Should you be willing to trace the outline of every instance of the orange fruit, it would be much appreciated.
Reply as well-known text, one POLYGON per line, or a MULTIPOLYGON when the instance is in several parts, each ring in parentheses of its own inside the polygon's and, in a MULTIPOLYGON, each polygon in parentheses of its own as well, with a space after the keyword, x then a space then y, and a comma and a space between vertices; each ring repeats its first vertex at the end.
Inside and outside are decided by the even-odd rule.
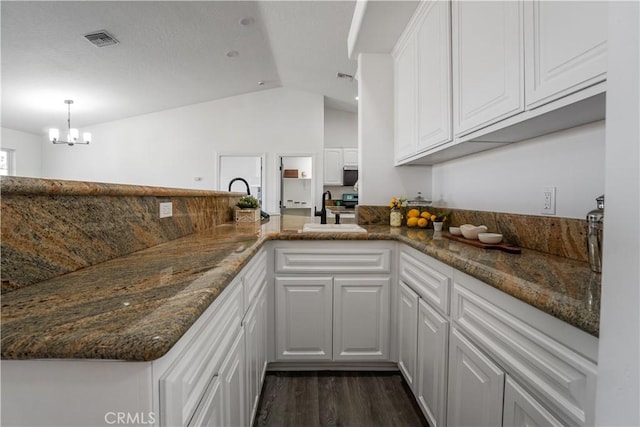
POLYGON ((420 213, 418 209, 412 209, 408 211, 407 216, 408 218, 419 217, 420 215, 420 213))
POLYGON ((428 224, 428 220, 424 218, 420 218, 417 222, 418 227, 422 228, 426 228, 428 224))
POLYGON ((431 215, 428 211, 425 211, 420 214, 420 215, 422 218, 426 218, 427 220, 429 219, 431 215))
POLYGON ((407 226, 410 227, 416 227, 418 224, 418 218, 416 217, 411 217, 407 219, 407 226))

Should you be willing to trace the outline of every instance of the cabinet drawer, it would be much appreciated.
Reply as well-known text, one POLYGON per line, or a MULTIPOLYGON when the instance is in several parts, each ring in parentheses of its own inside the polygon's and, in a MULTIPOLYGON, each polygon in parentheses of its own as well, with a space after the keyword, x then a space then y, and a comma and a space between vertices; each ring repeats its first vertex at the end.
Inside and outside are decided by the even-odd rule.
POLYGON ((255 300, 258 293, 266 279, 266 269, 267 265, 266 258, 266 252, 263 248, 252 260, 246 270, 243 283, 244 285, 244 306, 245 310, 248 310, 252 302, 255 300))
POLYGON ((399 263, 401 280, 409 286, 424 299, 445 314, 449 314, 449 303, 450 285, 453 272, 452 268, 436 260, 417 252, 411 255, 408 251, 404 250, 400 253, 400 259, 399 263))
POLYGON ((203 396, 207 387, 218 372, 223 359, 237 334, 240 327, 243 314, 243 290, 240 282, 236 281, 229 285, 220 297, 226 292, 230 292, 220 306, 211 315, 202 331, 184 349, 182 353, 159 380, 161 416, 161 426, 186 426, 203 396))
POLYGON ((275 248, 275 273, 315 273, 322 272, 345 273, 390 273, 391 250, 384 248, 360 248, 348 247, 343 249, 331 248, 275 248))
POLYGON ((455 280, 453 291, 452 319, 459 324, 462 330, 477 343, 509 373, 534 394, 545 406, 552 408, 570 424, 581 425, 593 424, 593 410, 595 402, 596 365, 576 352, 529 325, 515 316, 476 294, 455 280))

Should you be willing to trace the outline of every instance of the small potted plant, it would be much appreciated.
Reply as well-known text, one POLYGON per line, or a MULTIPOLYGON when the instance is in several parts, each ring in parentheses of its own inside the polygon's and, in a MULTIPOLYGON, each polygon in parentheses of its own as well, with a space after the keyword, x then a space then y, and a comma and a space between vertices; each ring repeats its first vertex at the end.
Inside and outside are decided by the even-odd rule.
POLYGON ((431 219, 433 223, 434 229, 434 231, 442 231, 444 220, 445 222, 448 218, 449 213, 444 213, 437 216, 433 214, 431 219))
POLYGON ((250 195, 246 195, 241 197, 236 204, 235 215, 235 222, 255 222, 260 221, 260 216, 259 201, 254 197, 250 195))

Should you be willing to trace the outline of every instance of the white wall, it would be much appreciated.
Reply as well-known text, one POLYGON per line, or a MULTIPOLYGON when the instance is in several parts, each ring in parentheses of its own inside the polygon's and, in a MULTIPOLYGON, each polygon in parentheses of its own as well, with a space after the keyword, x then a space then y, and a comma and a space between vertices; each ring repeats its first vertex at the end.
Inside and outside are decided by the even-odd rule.
POLYGON ((391 197, 406 196, 413 199, 419 190, 426 199, 431 198, 431 167, 419 166, 393 167, 394 159, 393 131, 394 121, 393 62, 390 54, 360 54, 358 58, 358 88, 359 98, 358 131, 359 165, 366 165, 360 169, 358 186, 359 204, 376 205, 387 205, 391 197))
MULTIPOLYGON (((93 140, 90 146, 46 146, 43 155, 43 175, 52 178, 185 188, 212 189, 217 188, 216 153, 267 153, 266 166, 267 170, 264 194, 267 211, 277 212, 277 196, 279 192, 278 155, 314 154, 321 159, 324 136, 324 101, 321 95, 283 88, 277 88, 183 107, 101 124, 84 129, 92 132, 93 140)), ((318 195, 322 193, 322 169, 316 167, 314 184, 318 195)))
POLYGON ((640 87, 638 79, 640 72, 640 7, 638 2, 611 2, 609 8, 607 107, 606 184, 602 286, 596 415, 595 424, 599 426, 639 426, 640 422, 640 271, 638 264, 640 257, 640 171, 640 87))
POLYGON ((433 199, 437 205, 466 209, 540 215, 543 199, 543 187, 556 186, 556 216, 584 219, 588 211, 596 207, 595 198, 604 193, 604 181, 605 129, 604 120, 575 128, 479 153, 433 166, 433 199))
POLYGON ((358 144, 358 114, 325 107, 325 126, 324 134, 325 138, 324 145, 325 148, 357 148, 358 144))
POLYGON ((44 136, 24 132, 6 128, 2 128, 0 141, 2 148, 14 150, 15 176, 32 177, 42 177, 42 154, 43 146, 46 141, 44 136))

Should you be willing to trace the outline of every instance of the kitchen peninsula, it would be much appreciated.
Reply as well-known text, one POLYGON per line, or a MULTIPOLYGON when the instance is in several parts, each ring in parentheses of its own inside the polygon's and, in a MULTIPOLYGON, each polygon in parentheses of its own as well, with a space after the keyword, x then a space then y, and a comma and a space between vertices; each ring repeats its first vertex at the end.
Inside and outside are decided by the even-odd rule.
MULTIPOLYGON (((219 332, 214 324, 203 326, 203 318, 215 318, 216 304, 237 299, 250 312, 255 305, 247 295, 273 303, 274 249, 280 247, 308 250, 330 247, 339 252, 342 246, 350 249, 383 248, 390 254, 391 304, 397 300, 398 284, 402 282, 402 257, 406 254, 417 259, 426 256, 461 274, 483 282, 484 286, 535 309, 544 320, 545 325, 535 325, 546 332, 552 319, 566 331, 579 335, 580 351, 595 363, 599 318, 599 275, 591 272, 587 263, 523 248, 521 255, 478 249, 445 238, 431 230, 412 230, 390 227, 386 224, 365 224, 368 233, 301 233, 295 228, 288 230, 282 225, 290 219, 274 216, 264 224, 236 224, 230 222, 233 193, 209 192, 190 193, 186 190, 131 188, 124 192, 116 186, 14 178, 2 181, 2 214, 3 276, 10 257, 17 254, 18 249, 35 250, 45 244, 24 245, 25 227, 39 223, 36 217, 52 215, 62 222, 70 220, 34 205, 30 211, 21 208, 42 196, 66 206, 78 207, 81 199, 95 204, 100 197, 109 197, 113 209, 122 211, 116 199, 123 197, 137 198, 146 211, 136 211, 146 224, 136 226, 130 239, 147 242, 151 240, 142 230, 149 232, 164 219, 154 218, 158 201, 174 200, 174 220, 182 222, 179 228, 185 235, 169 239, 34 283, 18 285, 4 291, 2 302, 2 337, 3 387, 16 393, 37 393, 24 385, 28 378, 12 375, 13 371, 24 374, 30 363, 37 364, 36 373, 49 362, 59 361, 69 370, 77 362, 83 372, 93 372, 97 381, 109 381, 111 370, 156 366, 153 373, 147 372, 142 377, 151 389, 132 411, 148 411, 159 415, 155 421, 164 426, 163 416, 174 416, 162 406, 163 393, 156 384, 163 371, 167 371, 196 337, 190 330, 219 332), (212 209, 218 219, 188 220, 200 206, 208 206, 207 197, 213 198, 212 209), (7 217, 32 211, 31 224, 12 230, 17 223, 7 217), (244 278, 244 298, 237 282, 244 278), (246 287, 255 277, 256 290, 246 287)), ((2 417, 16 421, 23 415, 18 408, 4 404, 2 417)), ((51 246, 69 236, 89 236, 89 231, 76 229, 65 236, 49 236, 51 246)), ((266 324, 272 327, 274 310, 272 306, 263 313, 266 324)), ((104 224, 99 225, 107 242, 109 215, 104 215, 104 224)), ((114 393, 118 387, 102 383, 101 388, 114 393)), ((398 353, 391 350, 389 362, 396 363, 398 353)), ((69 382, 84 376, 67 372, 69 382)), ((589 416, 577 414, 575 420, 590 420, 589 416)), ((264 324, 266 340, 274 339, 264 324)), ((447 290, 447 298, 454 299, 454 291, 447 290)), ((65 419, 64 424, 73 425, 75 420, 65 419)), ((94 402, 102 412, 110 410, 94 402)), ((193 413, 188 413, 180 422, 190 419, 193 413)), ((274 361, 272 351, 265 363, 274 361)), ((114 396, 106 401, 117 405, 114 396)), ((394 319, 390 327, 400 327, 394 319)), ((242 420, 249 425, 248 413, 242 420)), ((98 247, 104 242, 95 241, 93 246, 98 247)), ((232 319, 243 320, 241 313, 232 319)), ((589 383, 588 394, 594 390, 589 383)))

